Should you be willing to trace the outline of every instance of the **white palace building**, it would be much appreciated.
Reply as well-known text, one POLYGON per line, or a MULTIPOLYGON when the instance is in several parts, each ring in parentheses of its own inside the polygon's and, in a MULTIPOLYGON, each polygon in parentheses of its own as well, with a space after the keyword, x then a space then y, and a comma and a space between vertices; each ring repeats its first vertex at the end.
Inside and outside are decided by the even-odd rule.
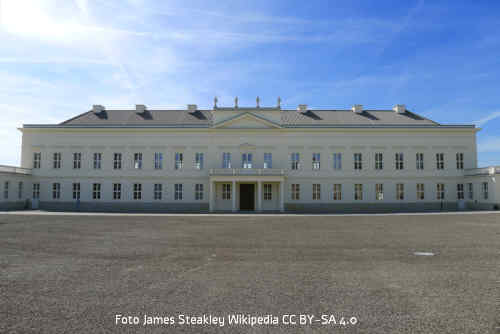
POLYGON ((279 99, 276 107, 260 107, 258 97, 256 107, 239 107, 236 99, 233 107, 219 107, 216 98, 212 110, 199 110, 196 105, 188 105, 186 110, 152 110, 141 104, 130 110, 110 110, 95 104, 91 110, 59 124, 24 124, 22 129, 21 167, 0 166, 0 210, 36 208, 49 210, 183 212, 233 211, 342 212, 409 211, 471 209, 497 209, 500 199, 499 167, 477 168, 476 132, 480 130, 473 125, 443 125, 411 112, 402 104, 388 110, 367 110, 358 104, 347 110, 315 110, 300 104, 296 110, 282 110, 279 99))

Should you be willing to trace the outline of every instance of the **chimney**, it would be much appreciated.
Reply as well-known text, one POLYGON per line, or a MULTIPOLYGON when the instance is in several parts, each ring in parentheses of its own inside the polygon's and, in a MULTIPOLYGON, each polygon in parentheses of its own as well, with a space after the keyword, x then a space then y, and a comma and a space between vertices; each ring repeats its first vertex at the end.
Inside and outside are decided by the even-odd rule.
POLYGON ((197 109, 197 105, 195 104, 188 104, 187 107, 188 111, 193 112, 195 112, 197 109))
POLYGON ((104 111, 105 109, 105 107, 101 105, 93 105, 92 110, 94 113, 98 113, 104 111))
POLYGON ((140 104, 136 104, 136 112, 140 113, 144 113, 147 109, 148 108, 144 105, 140 104))
POLYGON ((307 104, 299 104, 297 110, 297 111, 302 112, 307 112, 308 107, 307 104))
POLYGON ((363 111, 363 105, 359 104, 355 104, 354 106, 353 104, 352 110, 354 113, 361 114, 363 111))
POLYGON ((403 104, 397 104, 393 109, 396 113, 401 114, 405 113, 406 109, 405 105, 403 104))

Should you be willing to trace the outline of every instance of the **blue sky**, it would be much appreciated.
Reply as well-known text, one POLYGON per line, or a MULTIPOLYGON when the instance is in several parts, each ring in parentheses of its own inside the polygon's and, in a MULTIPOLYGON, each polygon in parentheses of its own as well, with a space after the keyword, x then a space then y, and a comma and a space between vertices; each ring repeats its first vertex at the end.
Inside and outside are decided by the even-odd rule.
POLYGON ((439 122, 476 124, 483 129, 478 134, 479 165, 500 165, 500 108, 498 104, 500 68, 500 3, 491 1, 241 1, 85 1, 44 1, 0 0, 0 81, 0 164, 19 164, 21 138, 17 128, 24 123, 57 123, 90 109, 92 104, 103 104, 109 108, 120 107, 133 108, 134 104, 145 104, 151 108, 180 108, 192 102, 202 108, 211 108, 214 95, 219 97, 219 105, 232 105, 234 96, 239 96, 240 105, 254 105, 256 95, 261 96, 261 105, 274 105, 278 96, 282 97, 284 107, 295 109, 298 104, 307 104, 313 108, 348 108, 354 104, 362 104, 367 108, 389 108, 398 103, 406 104, 409 109, 439 122))

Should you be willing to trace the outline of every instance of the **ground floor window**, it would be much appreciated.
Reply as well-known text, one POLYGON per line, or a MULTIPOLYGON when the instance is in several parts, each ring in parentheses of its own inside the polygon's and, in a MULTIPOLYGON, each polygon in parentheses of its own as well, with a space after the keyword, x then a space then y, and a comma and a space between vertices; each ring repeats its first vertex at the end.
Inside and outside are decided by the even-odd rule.
POLYGON ((300 184, 292 184, 291 187, 291 199, 294 200, 300 200, 300 184))
POLYGON ((196 184, 195 187, 195 200, 203 200, 204 194, 204 185, 202 184, 196 184))
POLYGON ((34 183, 33 186, 33 193, 32 195, 33 199, 39 199, 40 197, 40 184, 38 183, 34 183))
POLYGON ((444 196, 445 186, 443 183, 438 183, 436 188, 437 192, 436 196, 437 200, 444 200, 444 196))
POLYGON ((101 199, 101 184, 99 183, 93 183, 92 188, 92 198, 95 199, 101 199))
POLYGON ((60 199, 60 191, 61 193, 60 187, 60 183, 53 183, 52 192, 52 198, 55 199, 60 199))
POLYGON ((457 199, 461 200, 464 199, 464 185, 462 184, 457 184, 457 199))
POLYGON ((5 181, 4 184, 4 199, 8 199, 9 193, 9 181, 5 181))
POLYGON ((183 184, 175 184, 175 187, 174 200, 182 200, 183 198, 183 184))
POLYGON ((154 200, 161 200, 162 198, 162 184, 154 184, 154 200))
POLYGON ((73 183, 72 186, 72 198, 75 200, 79 200, 80 198, 80 183, 73 183))
POLYGON ((334 201, 338 201, 342 200, 342 185, 340 184, 334 184, 333 187, 333 199, 334 201))
POLYGON ((376 184, 375 187, 375 199, 379 201, 382 200, 383 200, 384 196, 383 189, 383 184, 376 184))
POLYGON ((404 200, 404 184, 400 183, 399 183, 397 184, 396 185, 396 190, 397 200, 404 200))
POLYGON ((264 184, 264 200, 272 200, 272 184, 264 184))
POLYGON ((320 200, 321 198, 321 184, 313 184, 313 188, 312 199, 315 200, 320 200))
POLYGON ((489 196, 488 191, 488 182, 484 182, 482 183, 483 199, 486 200, 487 200, 489 196))
POLYGON ((222 184, 222 199, 225 200, 231 200, 231 186, 233 186, 229 183, 226 183, 222 184))
POLYGON ((22 199, 23 195, 23 183, 21 180, 18 184, 18 199, 22 199))
POLYGON ((363 185, 361 184, 355 184, 354 187, 354 200, 363 200, 363 185))
POLYGON ((120 200, 121 198, 121 184, 119 183, 114 183, 113 186, 113 199, 116 200, 120 200))
POLYGON ((138 183, 134 183, 136 184, 133 184, 133 198, 134 200, 138 200, 142 199, 142 184, 138 183))
POLYGON ((470 200, 472 200, 474 196, 473 195, 473 183, 468 183, 468 195, 470 200))
POLYGON ((425 194, 424 185, 423 183, 419 183, 418 185, 417 183, 417 199, 420 200, 424 200, 425 194))

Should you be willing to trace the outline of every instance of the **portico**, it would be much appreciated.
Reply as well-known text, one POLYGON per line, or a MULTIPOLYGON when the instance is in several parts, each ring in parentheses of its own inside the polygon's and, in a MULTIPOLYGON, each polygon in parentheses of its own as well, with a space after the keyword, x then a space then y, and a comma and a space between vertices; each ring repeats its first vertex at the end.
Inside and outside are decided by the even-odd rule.
POLYGON ((210 187, 209 207, 210 211, 230 211, 234 212, 243 211, 284 211, 285 191, 285 179, 284 170, 278 169, 210 169, 210 187))

